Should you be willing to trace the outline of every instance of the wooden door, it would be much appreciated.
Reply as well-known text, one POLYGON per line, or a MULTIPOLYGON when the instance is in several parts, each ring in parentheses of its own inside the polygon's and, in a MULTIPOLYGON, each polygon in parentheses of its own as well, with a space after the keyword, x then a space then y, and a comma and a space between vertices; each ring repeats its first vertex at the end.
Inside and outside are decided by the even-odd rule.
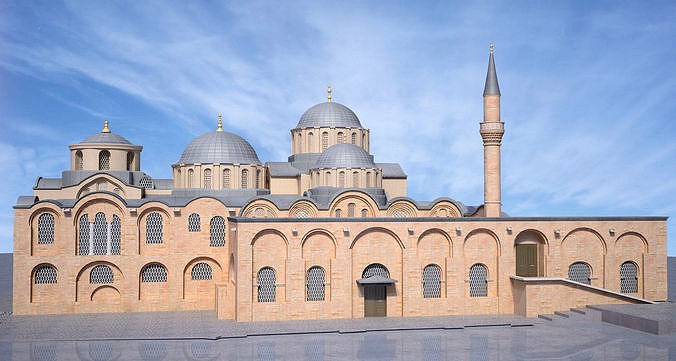
POLYGON ((526 277, 538 277, 538 244, 517 244, 516 247, 516 275, 526 277))
POLYGON ((385 317, 387 312, 386 291, 386 285, 364 285, 364 317, 385 317))

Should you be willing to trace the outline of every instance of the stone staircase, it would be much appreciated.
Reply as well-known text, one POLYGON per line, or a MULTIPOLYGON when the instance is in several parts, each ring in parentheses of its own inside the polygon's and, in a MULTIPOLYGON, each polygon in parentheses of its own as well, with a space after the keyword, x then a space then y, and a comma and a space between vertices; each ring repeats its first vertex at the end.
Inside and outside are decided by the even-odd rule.
POLYGON ((556 311, 552 314, 539 314, 538 317, 540 319, 553 322, 566 320, 577 321, 601 321, 602 312, 588 307, 584 308, 572 308, 567 311, 556 311))

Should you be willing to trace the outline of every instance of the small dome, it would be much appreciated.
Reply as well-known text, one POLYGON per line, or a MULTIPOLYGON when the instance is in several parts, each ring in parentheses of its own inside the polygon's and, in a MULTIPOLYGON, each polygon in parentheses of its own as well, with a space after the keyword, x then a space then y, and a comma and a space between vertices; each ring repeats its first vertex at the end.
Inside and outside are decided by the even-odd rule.
POLYGON ((295 129, 318 127, 332 127, 355 128, 363 128, 358 118, 352 110, 341 104, 334 102, 325 102, 313 106, 303 113, 303 114, 295 129))
POLYGON ((178 163, 183 164, 207 163, 242 164, 262 164, 251 144, 241 137, 235 134, 223 131, 214 131, 202 135, 192 140, 185 149, 178 163))
POLYGON ((104 123, 104 127, 102 131, 91 136, 83 140, 80 144, 120 144, 133 145, 127 139, 121 136, 111 132, 108 126, 109 124, 107 120, 104 123))
POLYGON ((373 156, 369 155, 364 149, 356 145, 347 143, 342 143, 331 146, 322 153, 317 161, 315 168, 376 168, 375 164, 373 160, 373 156))

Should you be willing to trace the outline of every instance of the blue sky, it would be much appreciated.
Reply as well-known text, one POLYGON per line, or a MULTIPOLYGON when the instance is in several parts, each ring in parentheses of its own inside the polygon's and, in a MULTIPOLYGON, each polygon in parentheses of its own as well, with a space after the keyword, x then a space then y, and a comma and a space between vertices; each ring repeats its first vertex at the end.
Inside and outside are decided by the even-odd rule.
MULTIPOLYGON (((104 118, 109 120, 113 131, 143 146, 142 169, 156 178, 170 178, 170 167, 193 137, 214 129, 217 113, 223 112, 225 128, 250 140, 263 161, 284 161, 290 152, 290 133, 305 109, 325 100, 327 84, 333 87, 334 100, 351 107, 371 131, 371 151, 379 162, 400 162, 409 176, 409 195, 423 201, 446 195, 473 206, 482 203, 482 144, 477 127, 482 118, 482 94, 490 41, 494 42, 506 132, 503 142, 503 210, 514 216, 674 215, 676 207, 676 124, 676 79, 675 72, 676 4, 672 1, 611 1, 409 2, 405 1, 307 2, 12 1, 0 1, 0 185, 0 252, 12 251, 12 207, 18 196, 30 194, 37 176, 56 177, 69 166, 68 146, 100 131, 104 118)), ((669 254, 676 257, 676 235, 673 219, 669 221, 669 254)))

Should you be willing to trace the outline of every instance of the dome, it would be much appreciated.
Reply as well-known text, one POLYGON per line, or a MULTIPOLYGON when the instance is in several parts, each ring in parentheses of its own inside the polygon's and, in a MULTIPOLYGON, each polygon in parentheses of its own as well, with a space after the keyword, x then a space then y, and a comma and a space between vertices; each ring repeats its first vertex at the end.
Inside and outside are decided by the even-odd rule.
POLYGON ((83 140, 80 144, 92 144, 97 143, 114 144, 118 144, 133 145, 127 139, 121 136, 114 133, 106 133, 100 132, 102 133, 97 133, 83 140))
POLYGON ((262 164, 251 144, 241 137, 235 134, 223 131, 214 131, 202 135, 192 140, 185 149, 178 163, 183 164, 207 163, 244 164, 262 164))
POLYGON ((322 153, 317 161, 315 168, 376 168, 373 157, 367 153, 364 149, 356 145, 347 143, 342 143, 331 146, 322 153))
POLYGON ((363 128, 358 118, 352 110, 341 104, 334 102, 325 102, 313 106, 303 113, 303 114, 295 129, 318 127, 332 127, 355 128, 363 128))

